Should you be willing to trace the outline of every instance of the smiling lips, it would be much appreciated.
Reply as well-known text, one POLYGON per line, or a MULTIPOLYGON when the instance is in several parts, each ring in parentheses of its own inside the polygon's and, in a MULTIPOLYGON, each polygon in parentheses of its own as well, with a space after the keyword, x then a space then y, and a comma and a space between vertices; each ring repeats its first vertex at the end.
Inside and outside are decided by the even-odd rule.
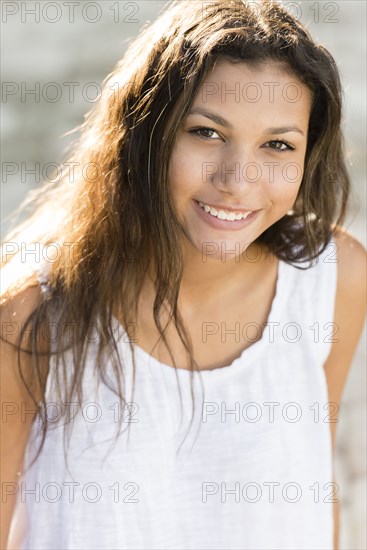
POLYGON ((197 201, 200 206, 204 211, 217 218, 223 220, 233 221, 238 220, 245 219, 254 211, 230 211, 222 209, 219 209, 203 203, 199 201, 197 201))

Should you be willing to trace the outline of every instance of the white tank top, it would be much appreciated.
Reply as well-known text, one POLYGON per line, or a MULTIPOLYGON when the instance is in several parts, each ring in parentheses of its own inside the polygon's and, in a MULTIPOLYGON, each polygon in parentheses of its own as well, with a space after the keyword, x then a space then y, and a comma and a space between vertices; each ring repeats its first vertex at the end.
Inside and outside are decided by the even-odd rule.
MULTIPOLYGON (((190 371, 178 369, 183 405, 183 423, 180 427, 180 400, 175 371, 171 366, 161 363, 135 344, 137 368, 133 403, 124 411, 113 392, 103 384, 96 385, 94 373, 95 344, 89 343, 83 410, 74 418, 68 455, 69 473, 65 461, 62 435, 65 419, 55 397, 53 382, 55 362, 51 361, 46 390, 49 417, 53 422, 40 457, 28 472, 19 479, 18 499, 11 527, 14 548, 23 550, 178 549, 182 550, 333 549, 333 502, 339 495, 333 481, 333 466, 330 427, 333 416, 328 414, 328 391, 323 365, 337 336, 333 326, 337 272, 335 244, 332 240, 314 266, 303 271, 280 260, 275 297, 263 336, 226 367, 202 371, 204 398, 199 381, 195 382, 195 410, 194 423, 179 451, 191 416, 190 371), (125 429, 130 423, 130 436, 125 430, 112 447, 119 414, 123 416, 125 429)), ((131 357, 127 335, 115 319, 117 345, 126 363, 126 396, 131 396, 131 357)), ((37 445, 40 423, 34 423, 27 447, 25 465, 29 464, 37 445)), ((247 329, 241 327, 241 338, 247 329)))

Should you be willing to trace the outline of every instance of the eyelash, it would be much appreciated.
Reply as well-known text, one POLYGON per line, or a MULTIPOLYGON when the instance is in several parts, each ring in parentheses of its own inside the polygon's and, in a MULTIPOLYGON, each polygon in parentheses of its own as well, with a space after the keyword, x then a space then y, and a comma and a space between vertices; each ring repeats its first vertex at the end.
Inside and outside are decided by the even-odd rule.
MULTIPOLYGON (((290 143, 283 139, 277 139, 275 140, 271 140, 266 143, 281 143, 287 146, 287 149, 282 149, 284 150, 268 147, 281 153, 283 153, 287 151, 292 151, 296 148, 290 144, 290 143)), ((208 131, 208 130, 213 132, 218 133, 215 129, 208 127, 199 127, 188 131, 190 132, 189 133, 200 137, 206 140, 210 140, 210 138, 209 137, 205 137, 199 134, 199 132, 204 131, 208 131)))
POLYGON ((274 148, 272 149, 276 150, 281 153, 288 151, 294 151, 295 149, 295 147, 290 144, 290 143, 283 139, 275 139, 277 140, 272 140, 267 143, 281 143, 287 146, 287 149, 281 149, 274 148))

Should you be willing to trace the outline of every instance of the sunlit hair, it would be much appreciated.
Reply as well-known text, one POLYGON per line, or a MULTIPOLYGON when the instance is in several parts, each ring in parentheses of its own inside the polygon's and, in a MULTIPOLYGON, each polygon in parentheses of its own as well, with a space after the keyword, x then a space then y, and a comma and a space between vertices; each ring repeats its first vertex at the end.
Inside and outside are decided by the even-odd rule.
MULTIPOLYGON (((26 221, 6 235, 5 242, 55 244, 55 261, 49 261, 49 292, 29 317, 19 336, 19 346, 27 326, 33 328, 30 351, 35 383, 43 395, 42 403, 35 400, 36 407, 46 407, 37 334, 57 312, 59 338, 52 349, 57 365, 55 382, 61 401, 72 402, 75 393, 82 404, 82 377, 85 367, 85 353, 98 317, 99 337, 96 346, 95 375, 111 388, 123 403, 127 401, 124 380, 124 362, 114 339, 112 310, 114 305, 119 304, 122 325, 126 331, 136 322, 138 299, 147 270, 154 262, 155 286, 154 319, 162 339, 168 345, 160 319, 163 306, 167 308, 190 358, 191 371, 199 369, 192 356, 192 347, 177 306, 177 302, 183 267, 180 245, 180 226, 172 204, 167 178, 168 167, 176 136, 204 80, 219 59, 256 65, 271 61, 277 63, 311 89, 313 100, 303 178, 293 210, 266 230, 256 241, 268 245, 279 258, 301 269, 306 261, 312 263, 329 243, 334 227, 344 221, 350 185, 342 152, 341 117, 341 85, 335 61, 324 47, 315 43, 306 29, 277 2, 269 1, 213 0, 209 3, 189 0, 179 0, 167 5, 155 23, 145 26, 104 82, 101 99, 87 115, 58 181, 46 184, 32 193, 21 208, 33 211, 26 221), (111 358, 115 384, 107 373, 106 350, 111 358), (63 353, 66 348, 72 349, 73 364, 66 362, 63 353), (74 326, 72 342, 67 341, 66 329, 74 326), (71 377, 70 387, 66 382, 66 376, 71 377)), ((36 272, 38 265, 22 264, 17 253, 2 263, 5 285, 1 300, 4 304, 17 292, 37 283, 36 272)), ((47 418, 43 415, 43 437, 37 456, 42 449, 48 425, 47 418)), ((173 365, 177 367, 172 351, 168 346, 173 365)), ((193 371, 190 377, 192 397, 194 377, 193 371)))

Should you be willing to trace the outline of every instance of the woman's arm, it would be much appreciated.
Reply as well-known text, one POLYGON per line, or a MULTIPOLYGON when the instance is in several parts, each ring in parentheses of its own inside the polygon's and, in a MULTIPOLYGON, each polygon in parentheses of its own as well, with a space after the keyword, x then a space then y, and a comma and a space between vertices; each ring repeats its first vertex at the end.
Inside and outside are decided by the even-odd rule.
MULTIPOLYGON (((338 411, 342 394, 349 370, 363 329, 366 312, 366 276, 367 254, 365 249, 355 238, 339 227, 337 232, 334 236, 334 240, 337 246, 338 275, 334 321, 338 329, 329 356, 324 365, 328 385, 329 397, 329 402, 337 404, 338 411)), ((339 550, 339 501, 334 506, 334 549, 339 550)), ((337 423, 330 422, 332 443, 334 452, 335 436, 337 423)), ((331 409, 330 412, 335 416, 335 409, 331 409)), ((338 412, 335 417, 338 419, 338 412)))
MULTIPOLYGON (((35 414, 29 411, 35 411, 35 406, 18 373, 18 364, 17 349, 9 343, 4 342, 1 338, 0 343, 1 358, 0 377, 1 409, 0 440, 1 461, 1 488, 0 543, 1 550, 7 550, 9 542, 9 532, 16 502, 18 485, 18 472, 22 470, 25 449, 35 414)), ((12 343, 16 342, 21 327, 40 299, 40 291, 38 287, 33 286, 19 293, 5 305, 0 308, 1 337, 12 343)), ((21 353, 22 370, 28 386, 32 388, 31 356, 25 353, 21 353)), ((41 367, 46 377, 48 360, 42 358, 41 367)), ((28 348, 29 338, 29 329, 27 328, 28 337, 24 337, 21 346, 28 348)), ((40 343, 44 352, 47 348, 47 341, 43 342, 41 332, 40 343)), ((41 399, 40 393, 33 389, 37 400, 41 399)))

